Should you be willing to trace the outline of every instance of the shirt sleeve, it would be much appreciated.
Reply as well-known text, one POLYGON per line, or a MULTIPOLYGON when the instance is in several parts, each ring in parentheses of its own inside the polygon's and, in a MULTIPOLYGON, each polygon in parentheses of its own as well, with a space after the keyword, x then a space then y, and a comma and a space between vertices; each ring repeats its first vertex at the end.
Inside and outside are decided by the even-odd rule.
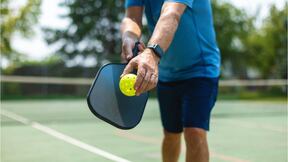
POLYGON ((190 8, 192 8, 193 4, 193 1, 195 0, 165 0, 165 2, 175 2, 184 4, 190 8))
POLYGON ((125 0, 125 8, 126 8, 134 6, 143 6, 144 5, 144 1, 143 3, 144 0, 125 0))

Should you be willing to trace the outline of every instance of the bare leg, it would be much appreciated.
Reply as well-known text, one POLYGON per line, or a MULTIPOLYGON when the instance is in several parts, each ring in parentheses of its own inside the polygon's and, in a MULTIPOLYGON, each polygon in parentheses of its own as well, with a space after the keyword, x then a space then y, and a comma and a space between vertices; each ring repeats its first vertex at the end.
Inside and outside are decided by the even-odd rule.
POLYGON ((185 128, 184 130, 184 134, 186 145, 187 150, 186 151, 186 162, 209 162, 209 154, 206 131, 202 129, 198 128, 185 128))
POLYGON ((164 131, 164 137, 162 145, 162 154, 163 162, 177 162, 179 158, 180 153, 181 139, 181 134, 183 133, 170 133, 166 131, 164 131))

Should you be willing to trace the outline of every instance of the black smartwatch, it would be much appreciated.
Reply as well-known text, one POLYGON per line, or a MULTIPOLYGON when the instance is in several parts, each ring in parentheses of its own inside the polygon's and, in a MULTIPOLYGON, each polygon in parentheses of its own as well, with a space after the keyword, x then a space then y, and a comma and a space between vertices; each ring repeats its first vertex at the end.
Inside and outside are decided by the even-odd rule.
POLYGON ((151 44, 147 46, 147 48, 152 49, 155 54, 161 59, 161 58, 164 54, 164 52, 161 47, 157 44, 151 44))

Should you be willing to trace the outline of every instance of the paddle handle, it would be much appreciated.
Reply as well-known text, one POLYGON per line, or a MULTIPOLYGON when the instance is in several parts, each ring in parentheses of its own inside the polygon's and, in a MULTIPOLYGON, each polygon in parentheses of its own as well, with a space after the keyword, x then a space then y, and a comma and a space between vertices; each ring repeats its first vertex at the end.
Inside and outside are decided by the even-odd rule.
MULTIPOLYGON (((133 50, 132 48, 133 57, 132 58, 136 57, 138 55, 139 51, 138 45, 141 43, 138 41, 135 43, 133 50)), ((133 74, 137 74, 137 70, 135 68, 132 72, 133 74)), ((130 61, 130 60, 129 59, 129 61, 130 61)))
POLYGON ((133 50, 132 48, 133 58, 137 56, 139 52, 138 46, 140 43, 138 40, 135 44, 133 50))

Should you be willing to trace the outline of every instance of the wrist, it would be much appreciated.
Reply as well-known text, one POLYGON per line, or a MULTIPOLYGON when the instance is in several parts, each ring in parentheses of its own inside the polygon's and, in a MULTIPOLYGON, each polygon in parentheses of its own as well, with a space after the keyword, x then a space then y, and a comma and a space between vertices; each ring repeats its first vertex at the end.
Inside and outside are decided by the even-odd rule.
POLYGON ((146 53, 151 54, 151 55, 153 58, 157 63, 158 65, 160 61, 160 60, 159 56, 151 49, 150 48, 146 48, 143 53, 146 53), (148 52, 145 52, 146 51, 148 52))
POLYGON ((139 39, 136 35, 129 32, 126 32, 122 34, 122 40, 123 42, 128 40, 129 41, 137 42, 139 39))
POLYGON ((154 54, 156 54, 159 58, 160 60, 164 54, 164 52, 161 47, 157 44, 148 44, 147 47, 148 48, 152 50, 153 50, 154 54))

